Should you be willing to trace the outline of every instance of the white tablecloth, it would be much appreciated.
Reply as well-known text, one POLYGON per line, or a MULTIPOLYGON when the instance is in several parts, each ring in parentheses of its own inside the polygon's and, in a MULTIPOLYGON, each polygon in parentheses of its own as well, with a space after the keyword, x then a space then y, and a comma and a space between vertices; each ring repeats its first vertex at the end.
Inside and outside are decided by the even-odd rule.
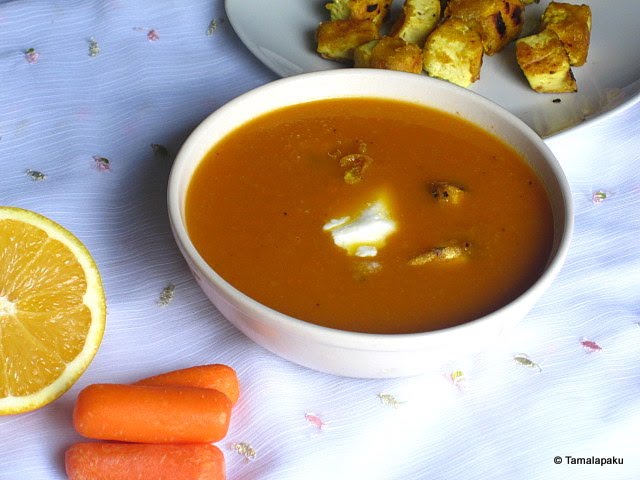
POLYGON ((40 211, 69 229, 87 245, 101 269, 108 300, 108 323, 102 345, 92 364, 73 388, 55 402, 32 413, 0 418, 0 480, 64 480, 63 450, 81 438, 71 426, 71 411, 78 391, 92 382, 128 382, 166 370, 206 363, 227 363, 237 370, 243 390, 227 436, 221 443, 230 480, 341 479, 640 479, 640 127, 640 107, 636 104, 584 127, 547 140, 569 177, 575 204, 575 234, 567 261, 555 283, 520 325, 483 354, 433 366, 429 374, 408 379, 362 380, 336 377, 312 371, 280 359, 248 340, 219 314, 195 284, 170 234, 165 201, 167 180, 173 157, 190 131, 212 111, 243 92, 277 78, 251 55, 233 32, 220 0, 165 1, 83 0, 26 0, 0 2, 0 203, 40 211), (624 464, 572 465, 570 458, 616 458, 624 464), (174 285, 171 301, 160 302, 161 293, 174 285))

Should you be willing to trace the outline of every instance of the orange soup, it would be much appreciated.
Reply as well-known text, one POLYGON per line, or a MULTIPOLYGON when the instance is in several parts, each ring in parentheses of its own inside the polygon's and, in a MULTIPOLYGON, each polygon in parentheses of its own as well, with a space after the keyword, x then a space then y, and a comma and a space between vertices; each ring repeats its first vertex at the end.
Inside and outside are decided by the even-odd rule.
POLYGON ((535 172, 513 149, 485 131, 453 115, 407 103, 367 98, 317 101, 277 110, 255 119, 231 132, 206 155, 191 180, 186 199, 186 226, 195 247, 216 272, 243 293, 276 310, 302 320, 337 329, 373 333, 405 333, 429 331, 459 324, 492 312, 519 296, 541 275, 552 248, 553 216, 546 190, 535 172))

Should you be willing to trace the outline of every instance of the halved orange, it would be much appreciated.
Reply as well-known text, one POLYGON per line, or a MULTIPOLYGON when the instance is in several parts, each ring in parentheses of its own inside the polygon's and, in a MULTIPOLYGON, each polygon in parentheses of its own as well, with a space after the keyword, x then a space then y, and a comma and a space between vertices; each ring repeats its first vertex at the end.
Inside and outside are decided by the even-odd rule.
POLYGON ((85 370, 94 357, 102 340, 106 318, 106 302, 101 277, 95 262, 86 247, 72 234, 63 227, 42 215, 19 208, 0 206, 0 415, 26 412, 50 403, 70 388, 85 370))

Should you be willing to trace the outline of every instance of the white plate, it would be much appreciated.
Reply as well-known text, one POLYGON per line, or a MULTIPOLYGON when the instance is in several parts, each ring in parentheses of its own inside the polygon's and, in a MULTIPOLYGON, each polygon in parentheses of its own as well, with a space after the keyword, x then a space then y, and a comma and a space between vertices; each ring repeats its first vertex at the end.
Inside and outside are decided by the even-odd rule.
MULTIPOLYGON (((578 126, 630 104, 640 98, 640 30, 638 23, 640 16, 640 0, 571 0, 571 3, 584 3, 590 5, 593 17, 591 44, 587 65, 572 68, 578 84, 578 94, 539 94, 530 89, 516 62, 513 44, 492 57, 485 56, 480 79, 469 88, 494 101, 518 116, 543 137, 578 126)), ((343 64, 323 59, 315 51, 315 33, 318 23, 328 19, 329 13, 323 6, 329 0, 273 0, 265 1, 225 0, 225 6, 228 18, 239 37, 249 50, 268 67, 281 76, 285 77, 307 72, 347 67, 343 64)), ((540 15, 549 1, 543 0, 539 4, 526 7, 524 34, 533 31, 540 15)), ((403 3, 399 0, 395 0, 393 13, 403 3)))

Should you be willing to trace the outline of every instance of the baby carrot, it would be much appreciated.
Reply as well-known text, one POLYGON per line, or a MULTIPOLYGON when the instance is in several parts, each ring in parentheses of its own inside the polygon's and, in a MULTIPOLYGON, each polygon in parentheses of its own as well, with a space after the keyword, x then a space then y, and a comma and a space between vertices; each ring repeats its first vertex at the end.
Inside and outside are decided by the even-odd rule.
POLYGON ((78 433, 89 438, 147 443, 183 443, 214 442, 221 440, 227 434, 231 412, 231 404, 227 396, 217 390, 188 387, 170 387, 110 384, 92 384, 79 393, 73 412, 73 423, 78 433))
POLYGON ((177 445, 110 443, 97 442, 93 443, 77 443, 65 451, 65 468, 69 480, 137 480, 142 479, 165 480, 222 480, 226 479, 224 456, 218 448, 210 444, 189 444, 177 445))
POLYGON ((172 371, 146 378, 135 383, 135 385, 180 386, 187 386, 216 389, 227 395, 233 406, 237 402, 239 395, 239 382, 235 370, 229 366, 222 364, 212 364, 191 367, 172 371))

